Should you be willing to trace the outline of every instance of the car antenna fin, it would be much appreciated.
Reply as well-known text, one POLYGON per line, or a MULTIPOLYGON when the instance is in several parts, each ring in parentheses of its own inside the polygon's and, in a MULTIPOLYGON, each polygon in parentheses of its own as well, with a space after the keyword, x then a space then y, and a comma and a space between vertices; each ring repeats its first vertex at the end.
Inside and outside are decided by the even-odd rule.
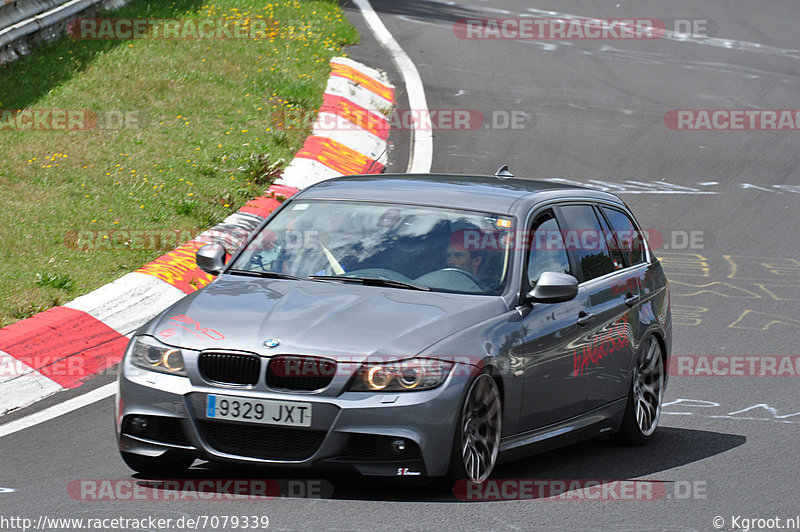
POLYGON ((515 177, 513 173, 510 172, 508 165, 502 165, 495 174, 495 177, 502 179, 507 179, 515 177))

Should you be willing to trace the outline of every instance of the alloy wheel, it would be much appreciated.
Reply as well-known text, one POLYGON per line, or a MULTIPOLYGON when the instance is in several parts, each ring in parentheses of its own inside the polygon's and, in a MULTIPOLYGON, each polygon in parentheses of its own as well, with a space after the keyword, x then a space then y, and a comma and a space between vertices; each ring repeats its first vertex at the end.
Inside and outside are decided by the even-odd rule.
POLYGON ((463 407, 461 419, 461 435, 460 448, 464 472, 468 480, 475 482, 483 482, 488 478, 495 464, 499 450, 501 433, 501 403, 497 385, 489 375, 484 374, 480 376, 472 383, 463 407))
POLYGON ((641 352, 636 364, 633 382, 633 399, 635 407, 635 417, 639 430, 643 436, 650 436, 656 429, 660 415, 664 383, 664 369, 663 358, 660 345, 656 339, 651 337, 647 346, 641 352))

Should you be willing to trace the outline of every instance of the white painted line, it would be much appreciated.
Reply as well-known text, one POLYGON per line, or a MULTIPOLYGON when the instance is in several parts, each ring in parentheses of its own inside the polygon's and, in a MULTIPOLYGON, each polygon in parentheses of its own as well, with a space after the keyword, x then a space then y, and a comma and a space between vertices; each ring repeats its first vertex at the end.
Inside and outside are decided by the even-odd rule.
POLYGON ((60 385, 21 361, 0 350, 0 415, 30 405, 43 398, 53 394, 63 389, 60 385))
MULTIPOLYGON (((384 47, 403 77, 409 102, 409 106, 416 116, 429 117, 429 113, 421 77, 416 67, 410 58, 390 33, 370 4, 368 0, 353 0, 355 4, 361 11, 370 29, 380 44, 384 47)), ((411 173, 429 173, 431 168, 433 151, 432 138, 432 129, 430 125, 415 123, 415 127, 411 133, 411 150, 409 163, 407 171, 411 173)))
POLYGON ((50 420, 99 401, 115 394, 117 389, 117 383, 113 382, 84 394, 61 403, 47 408, 35 413, 5 424, 0 426, 0 438, 39 424, 50 420))

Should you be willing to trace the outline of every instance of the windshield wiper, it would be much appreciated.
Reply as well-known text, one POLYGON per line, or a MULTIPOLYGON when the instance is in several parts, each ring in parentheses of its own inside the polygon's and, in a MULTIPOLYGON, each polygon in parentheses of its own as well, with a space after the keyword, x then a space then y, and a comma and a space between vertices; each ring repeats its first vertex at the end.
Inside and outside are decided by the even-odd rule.
POLYGON ((282 279, 299 280, 303 280, 303 278, 279 272, 246 270, 240 269, 231 269, 224 273, 228 273, 238 275, 243 275, 257 277, 282 279))
POLYGON ((425 291, 431 291, 430 287, 399 281, 381 278, 361 277, 356 277, 333 275, 312 275, 307 278, 317 280, 331 280, 347 282, 354 282, 365 285, 372 286, 380 286, 398 288, 404 288, 425 291))

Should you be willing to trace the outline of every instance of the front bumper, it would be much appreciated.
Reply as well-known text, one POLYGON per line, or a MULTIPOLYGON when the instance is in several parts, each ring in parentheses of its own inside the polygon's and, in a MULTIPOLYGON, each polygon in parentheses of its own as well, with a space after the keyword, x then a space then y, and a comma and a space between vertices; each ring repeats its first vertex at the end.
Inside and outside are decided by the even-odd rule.
POLYGON ((364 475, 389 476, 441 476, 447 474, 457 414, 469 380, 457 365, 443 384, 432 390, 396 393, 346 392, 336 395, 308 393, 268 392, 198 382, 194 379, 142 370, 131 365, 126 357, 121 366, 116 407, 116 430, 119 449, 124 452, 154 457, 169 451, 188 454, 208 461, 314 468, 332 467, 353 469, 364 475), (207 418, 205 411, 207 394, 311 403, 313 414, 311 427, 287 427, 207 418), (133 416, 146 416, 152 421, 145 432, 132 430, 130 421, 133 416), (401 454, 391 445, 397 438, 406 441, 405 449, 401 454))

